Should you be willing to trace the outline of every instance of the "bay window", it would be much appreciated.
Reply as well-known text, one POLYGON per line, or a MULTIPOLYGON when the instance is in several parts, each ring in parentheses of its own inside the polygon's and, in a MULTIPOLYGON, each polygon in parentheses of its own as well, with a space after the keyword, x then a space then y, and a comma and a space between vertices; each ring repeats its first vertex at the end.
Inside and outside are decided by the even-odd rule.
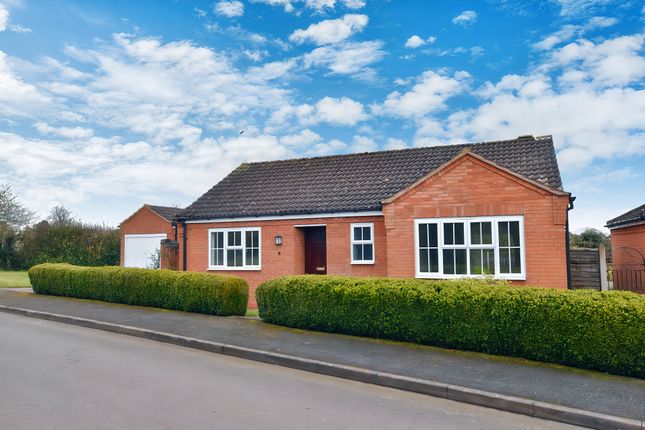
POLYGON ((261 257, 260 253, 261 231, 261 227, 256 227, 246 228, 233 228, 209 229, 209 270, 260 270, 260 265, 261 257))
POLYGON ((474 276, 492 276, 503 279, 525 279, 524 245, 523 232, 523 216, 502 216, 498 217, 444 218, 415 219, 415 250, 416 276, 423 278, 452 278, 474 276))

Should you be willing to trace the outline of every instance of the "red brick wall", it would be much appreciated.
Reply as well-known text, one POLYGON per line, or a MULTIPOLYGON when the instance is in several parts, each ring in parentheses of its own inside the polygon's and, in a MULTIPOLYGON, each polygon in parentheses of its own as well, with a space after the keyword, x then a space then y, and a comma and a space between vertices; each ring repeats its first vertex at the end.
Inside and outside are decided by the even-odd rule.
POLYGON ((388 250, 388 277, 415 277, 414 218, 487 216, 498 215, 524 215, 524 224, 526 251, 526 281, 513 281, 514 284, 526 284, 558 288, 567 288, 565 235, 566 211, 569 196, 557 196, 492 166, 474 157, 466 155, 390 203, 384 204, 383 210, 386 223, 388 250))
MULTIPOLYGON (((216 270, 211 273, 228 274, 243 277, 249 282, 250 290, 249 307, 256 308, 255 290, 260 283, 279 276, 304 273, 304 232, 295 225, 318 224, 325 224, 327 237, 327 273, 331 275, 376 276, 387 276, 387 266, 386 239, 383 218, 379 216, 368 217, 325 218, 300 220, 287 220, 193 224, 187 224, 187 270, 204 272, 208 270, 208 229, 213 228, 248 227, 261 227, 261 270, 254 271, 246 270, 216 270), (373 222, 375 233, 375 265, 352 265, 350 255, 350 223, 373 222), (276 247, 274 239, 277 234, 283 237, 283 244, 276 247)), ((179 243, 182 244, 183 232, 180 225, 179 234, 179 243)), ((180 269, 182 266, 182 253, 180 245, 180 269)))
POLYGON ((161 217, 148 208, 144 206, 137 211, 129 218, 122 222, 120 226, 120 265, 123 266, 124 262, 124 236, 128 234, 157 234, 166 233, 168 239, 174 239, 174 231, 170 222, 161 217))
POLYGON ((620 228, 611 229, 612 255, 614 268, 619 269, 619 268, 632 269, 643 268, 643 261, 641 256, 634 249, 638 250, 641 254, 645 255, 645 224, 642 224, 633 226, 620 228))

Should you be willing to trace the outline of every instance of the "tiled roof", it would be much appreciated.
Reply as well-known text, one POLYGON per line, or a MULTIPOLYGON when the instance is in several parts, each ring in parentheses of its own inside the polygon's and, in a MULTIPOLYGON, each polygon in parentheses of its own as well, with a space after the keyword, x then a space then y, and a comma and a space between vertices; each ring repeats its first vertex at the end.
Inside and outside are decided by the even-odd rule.
POLYGON ((643 221, 645 222, 645 204, 642 205, 627 212, 619 216, 608 221, 606 226, 610 228, 613 227, 617 227, 622 225, 634 223, 638 222, 643 221))
POLYGON ((183 210, 183 208, 173 207, 162 206, 152 205, 146 204, 145 206, 152 210, 154 212, 166 219, 170 221, 183 210))
POLYGON ((512 140, 444 146, 438 146, 376 152, 242 164, 182 212, 179 217, 183 219, 211 219, 240 217, 324 213, 381 210, 381 201, 404 189, 458 155, 462 149, 467 147, 474 153, 527 178, 557 190, 563 189, 551 136, 539 137, 525 136, 512 140))

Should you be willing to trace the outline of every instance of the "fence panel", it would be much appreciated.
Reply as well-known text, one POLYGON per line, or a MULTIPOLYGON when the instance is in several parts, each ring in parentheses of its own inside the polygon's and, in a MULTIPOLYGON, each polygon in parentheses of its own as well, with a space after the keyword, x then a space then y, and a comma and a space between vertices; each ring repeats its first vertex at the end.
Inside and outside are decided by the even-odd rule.
POLYGON ((638 293, 645 294, 645 270, 641 269, 613 269, 613 288, 616 290, 632 291, 638 293))

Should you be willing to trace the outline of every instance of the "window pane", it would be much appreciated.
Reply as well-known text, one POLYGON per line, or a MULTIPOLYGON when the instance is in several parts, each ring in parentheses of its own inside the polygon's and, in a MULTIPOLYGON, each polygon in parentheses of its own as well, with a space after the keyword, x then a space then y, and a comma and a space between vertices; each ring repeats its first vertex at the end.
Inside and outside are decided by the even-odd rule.
POLYGON ((510 262, 510 251, 508 248, 504 249, 503 248, 499 250, 500 258, 500 273, 507 274, 511 272, 509 272, 510 262))
POLYGON ((494 249, 486 249, 482 251, 482 274, 487 275, 495 275, 495 268, 494 249))
POLYGON ((465 249, 461 249, 459 250, 455 250, 456 268, 456 274, 466 274, 467 272, 467 256, 466 251, 465 249))
POLYGON ((455 272, 454 257, 454 250, 443 250, 443 273, 446 274, 454 274, 455 272))
POLYGON ((429 272, 429 251, 426 249, 421 249, 419 252, 419 266, 420 272, 425 273, 429 272))
POLYGON ((216 265, 224 265, 224 250, 222 249, 220 249, 216 251, 216 265))
POLYGON ((511 221, 513 222, 509 222, 510 234, 510 245, 513 246, 520 246, 519 223, 518 221, 511 221))
POLYGON ((438 250, 436 249, 431 249, 429 252, 429 266, 430 272, 437 273, 439 272, 438 254, 438 250))
POLYGON ((353 260, 355 261, 359 261, 363 260, 362 246, 360 245, 355 244, 354 246, 353 244, 353 260))
POLYGON ((362 228, 363 240, 371 240, 371 227, 364 227, 362 228))
POLYGON ((510 251, 511 259, 510 257, 511 269, 511 273, 521 273, 521 268, 520 249, 518 248, 511 248, 510 251))
POLYGON ((453 229, 454 224, 452 223, 445 223, 443 224, 444 236, 444 244, 449 245, 450 245, 454 244, 454 240, 453 229))
POLYGON ((253 232, 251 231, 246 231, 245 234, 245 246, 248 248, 250 248, 254 246, 253 243, 253 232))
POLYGON ((369 244, 365 244, 364 246, 363 244, 363 254, 364 260, 369 261, 373 260, 373 245, 369 244))
POLYGON ((492 223, 490 222, 485 222, 481 223, 481 243, 483 244, 487 244, 489 245, 493 243, 492 240, 492 223))
POLYGON ((259 265, 259 250, 256 248, 252 248, 250 249, 246 249, 246 265, 255 266, 259 265))
POLYGON ((461 245, 465 244, 464 237, 464 223, 454 223, 454 229, 455 233, 454 242, 457 245, 461 245))
POLYGON ((482 274, 482 250, 476 249, 470 249, 470 273, 474 275, 478 275, 482 274))
MULTIPOLYGON (((243 251, 240 249, 236 250, 235 251, 235 266, 243 266, 243 251)), ((240 241, 241 239, 241 234, 240 236, 240 241)))
POLYGON ((362 240, 362 229, 359 227, 355 227, 353 228, 354 240, 362 240))
POLYGON ((476 245, 481 244, 481 223, 477 222, 474 222, 470 223, 471 244, 472 244, 476 245))
POLYGON ((419 224, 419 246, 422 247, 427 247, 428 245, 428 224, 419 224))
POLYGON ((509 242, 508 231, 508 222, 500 222, 498 223, 499 235, 499 245, 502 246, 508 246, 509 242))
POLYGON ((432 247, 437 247, 438 245, 438 228, 437 224, 430 224, 428 225, 429 235, 429 246, 432 247))
POLYGON ((227 266, 231 266, 231 267, 235 266, 235 250, 227 250, 227 266))
POLYGON ((239 231, 232 231, 228 232, 228 246, 241 246, 241 232, 239 231))

